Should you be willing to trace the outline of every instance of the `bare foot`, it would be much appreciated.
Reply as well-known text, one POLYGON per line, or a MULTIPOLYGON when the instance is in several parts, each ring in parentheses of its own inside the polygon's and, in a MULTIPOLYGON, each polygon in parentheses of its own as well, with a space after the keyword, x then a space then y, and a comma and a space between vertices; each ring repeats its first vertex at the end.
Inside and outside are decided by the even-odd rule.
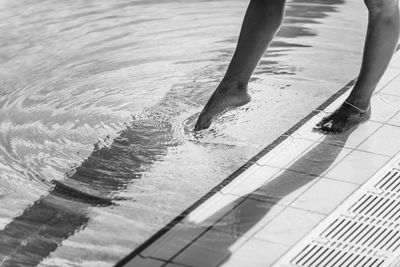
POLYGON ((371 108, 369 107, 365 110, 360 109, 353 105, 348 103, 349 102, 344 102, 341 106, 328 116, 324 117, 314 128, 315 130, 319 130, 330 133, 341 133, 346 131, 369 119, 371 114, 371 108))
POLYGON ((212 95, 200 114, 195 127, 195 131, 202 130, 208 128, 211 124, 212 119, 219 115, 228 109, 238 107, 250 102, 251 98, 247 90, 247 84, 234 85, 230 84, 231 85, 223 84, 221 83, 212 95))

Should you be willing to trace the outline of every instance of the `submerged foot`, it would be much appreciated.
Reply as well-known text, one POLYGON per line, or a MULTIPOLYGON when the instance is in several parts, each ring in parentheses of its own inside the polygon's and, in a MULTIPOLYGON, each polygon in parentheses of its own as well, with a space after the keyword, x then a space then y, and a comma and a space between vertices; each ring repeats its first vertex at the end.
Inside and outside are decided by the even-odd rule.
POLYGON ((195 126, 195 131, 202 130, 208 128, 211 124, 212 119, 219 115, 228 109, 238 107, 250 102, 251 98, 247 90, 247 85, 241 84, 242 85, 228 86, 220 84, 216 90, 211 97, 206 105, 201 112, 199 117, 195 126))
POLYGON ((323 118, 314 128, 315 130, 319 130, 330 133, 341 133, 346 131, 369 119, 371 114, 371 109, 369 105, 365 110, 358 107, 350 103, 345 101, 342 105, 331 114, 323 118))

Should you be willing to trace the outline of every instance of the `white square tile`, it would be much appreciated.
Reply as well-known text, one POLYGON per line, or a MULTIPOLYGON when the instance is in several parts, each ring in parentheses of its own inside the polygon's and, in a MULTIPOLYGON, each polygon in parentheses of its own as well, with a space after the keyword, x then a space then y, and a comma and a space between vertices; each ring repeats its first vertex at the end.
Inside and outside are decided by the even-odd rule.
POLYGON ((381 79, 376 88, 375 91, 376 92, 380 91, 381 89, 395 78, 400 74, 400 70, 396 68, 390 67, 386 70, 386 71, 382 78, 381 79))
POLYGON ((395 51, 395 52, 391 60, 391 62, 393 62, 398 59, 400 59, 400 51, 395 51))
POLYGON ((263 267, 270 266, 277 260, 287 251, 289 250, 289 247, 282 245, 255 239, 251 239, 234 252, 231 256, 227 258, 221 266, 226 267, 263 267))
POLYGON ((187 266, 179 264, 173 263, 169 263, 163 266, 164 267, 187 267, 187 266))
POLYGON ((173 263, 169 263, 163 266, 164 267, 186 267, 188 266, 173 263))
POLYGON ((261 186, 250 195, 250 198, 276 203, 282 205, 288 205, 293 202, 296 198, 312 185, 312 183, 319 177, 312 175, 296 172, 289 170, 284 170, 280 172, 270 181, 261 186))
POLYGON ((300 138, 313 141, 318 141, 322 139, 325 135, 325 134, 320 131, 317 131, 313 129, 317 123, 321 121, 324 117, 328 115, 329 113, 324 112, 320 112, 320 113, 316 115, 313 117, 297 130, 289 136, 293 138, 298 139, 300 138))
POLYGON ((140 254, 145 257, 153 257, 158 259, 169 260, 181 250, 184 248, 199 236, 205 232, 205 228, 189 225, 177 224, 168 232, 162 236, 154 242, 140 254))
MULTIPOLYGON (((317 176, 321 176, 325 173, 348 154, 352 150, 338 146, 330 145, 323 143, 317 143, 311 147, 308 151, 303 154, 288 166, 287 165, 287 169, 303 173, 305 173, 317 176)), ((332 137, 326 136, 326 137, 322 142, 332 137)))
POLYGON ((314 141, 299 139, 294 139, 290 138, 292 139, 285 140, 282 145, 278 145, 278 147, 272 151, 270 151, 274 153, 269 153, 262 158, 257 162, 258 164, 272 166, 281 168, 285 168, 287 166, 300 155, 306 151, 314 144, 314 141))
POLYGON ((393 56, 390 62, 389 67, 392 68, 400 68, 400 53, 398 50, 393 56))
POLYGON ((235 195, 227 195, 217 192, 210 198, 190 213, 184 218, 181 223, 188 226, 204 227, 205 228, 214 225, 215 222, 219 220, 225 216, 238 206, 239 204, 245 200, 245 199, 235 195))
POLYGON ((166 262, 153 259, 146 258, 142 258, 138 256, 137 256, 123 266, 130 267, 160 267, 167 263, 166 262))
POLYGON ((222 219, 215 224, 212 228, 212 230, 225 232, 238 237, 242 236, 246 236, 250 237, 261 228, 267 224, 276 217, 279 213, 283 211, 285 207, 283 206, 258 200, 251 199, 247 199, 238 206, 238 207, 233 210, 222 219))
POLYGON ((282 244, 288 246, 292 246, 315 227, 320 221, 326 217, 324 215, 294 208, 288 207, 282 212, 273 219, 273 220, 254 235, 255 238, 282 244))
POLYGON ((400 149, 400 127, 388 125, 384 125, 384 126, 377 131, 377 132, 372 135, 357 148, 357 149, 374 153, 392 156, 397 153, 400 149))
POLYGON ((351 91, 351 89, 341 95, 334 101, 326 107, 323 111, 323 113, 327 114, 331 113, 337 109, 337 108, 341 106, 344 101, 346 100, 349 95, 351 91))
POLYGON ((398 96, 394 96, 382 94, 377 94, 372 97, 371 102, 371 116, 370 120, 384 123, 386 122, 399 111, 400 111, 400 97, 398 96))
POLYGON ((362 142, 378 129, 378 128, 382 126, 383 124, 376 122, 371 121, 367 121, 356 128, 352 131, 345 132, 340 134, 328 135, 321 141, 324 143, 337 146, 349 148, 355 148, 362 142))
POLYGON ((281 169, 273 167, 267 166, 263 166, 253 165, 249 171, 246 171, 225 187, 221 189, 221 192, 225 194, 233 194, 239 196, 245 196, 248 194, 250 194, 258 188, 274 177, 281 169))
POLYGON ((177 256, 173 261, 179 264, 183 264, 195 267, 216 266, 220 265, 226 258, 230 257, 232 253, 231 248, 240 245, 248 239, 244 239, 239 236, 232 235, 228 233, 217 231, 209 230, 203 235, 197 239, 192 243, 177 256))
POLYGON ((386 123, 393 125, 398 126, 400 126, 400 112, 396 114, 386 123))
POLYGON ((400 96, 400 76, 396 76, 392 81, 382 88, 379 92, 382 93, 394 95, 400 96))
POLYGON ((352 151, 349 155, 344 158, 341 162, 325 175, 325 177, 336 179, 358 184, 363 184, 377 172, 390 158, 390 157, 364 152, 358 151, 352 151))
POLYGON ((329 179, 322 178, 315 183, 305 192, 294 201, 290 206, 294 207, 317 212, 325 214, 329 214, 331 212, 353 192, 358 186, 350 183, 333 180, 329 179))

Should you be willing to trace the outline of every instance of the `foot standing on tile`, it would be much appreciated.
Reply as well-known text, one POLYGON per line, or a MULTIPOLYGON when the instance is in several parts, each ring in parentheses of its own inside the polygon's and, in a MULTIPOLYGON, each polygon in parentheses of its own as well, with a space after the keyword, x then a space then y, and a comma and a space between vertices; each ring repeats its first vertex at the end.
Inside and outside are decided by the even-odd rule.
MULTIPOLYGON (((247 85, 250 78, 259 61, 281 25, 284 17, 285 0, 251 0, 245 16, 235 52, 224 77, 202 111, 195 126, 195 130, 201 130, 209 127, 213 118, 230 108, 234 108, 245 104, 250 101, 247 85)), ((385 71, 395 50, 399 38, 400 24, 398 4, 398 0, 363 0, 369 12, 367 33, 362 64, 358 80, 346 101, 334 112, 316 125, 316 129, 328 132, 343 132, 368 119, 370 115, 370 100, 374 90, 385 71)))
POLYGON ((398 0, 364 0, 369 12, 367 34, 364 49, 363 61, 358 79, 348 98, 337 110, 317 124, 316 128, 324 131, 333 132, 342 132, 347 130, 368 119, 371 113, 370 104, 370 100, 373 92, 388 66, 396 47, 399 37, 399 28, 400 24, 399 17, 398 0))

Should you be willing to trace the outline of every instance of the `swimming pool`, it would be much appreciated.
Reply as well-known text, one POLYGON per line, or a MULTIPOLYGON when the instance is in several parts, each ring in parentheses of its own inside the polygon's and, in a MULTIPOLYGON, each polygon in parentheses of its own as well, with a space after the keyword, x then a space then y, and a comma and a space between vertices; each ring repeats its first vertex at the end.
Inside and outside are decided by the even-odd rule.
POLYGON ((191 131, 198 113, 222 76, 232 54, 247 1, 173 1, 169 0, 147 1, 29 1, 4 1, 0 8, 2 43, 0 47, 0 141, 1 198, 0 207, 0 256, 4 266, 109 266, 114 264, 296 122, 340 88, 357 74, 366 20, 361 1, 332 0, 328 1, 293 0, 288 3, 286 20, 268 55, 262 59, 251 83, 253 102, 235 112, 228 113, 216 122, 210 130, 197 134, 191 131))

